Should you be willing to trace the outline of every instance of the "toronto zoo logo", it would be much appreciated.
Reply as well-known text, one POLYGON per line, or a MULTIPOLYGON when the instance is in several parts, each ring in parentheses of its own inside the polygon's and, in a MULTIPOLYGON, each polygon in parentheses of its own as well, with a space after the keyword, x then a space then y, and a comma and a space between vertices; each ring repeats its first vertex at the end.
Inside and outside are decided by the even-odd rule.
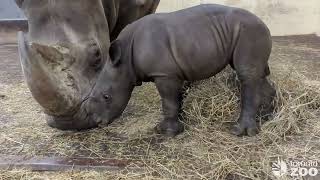
POLYGON ((279 177, 287 176, 296 177, 304 177, 308 176, 311 177, 320 176, 318 166, 318 161, 312 160, 302 161, 294 160, 290 160, 287 162, 281 159, 282 158, 277 158, 277 160, 271 163, 272 172, 274 176, 279 177))

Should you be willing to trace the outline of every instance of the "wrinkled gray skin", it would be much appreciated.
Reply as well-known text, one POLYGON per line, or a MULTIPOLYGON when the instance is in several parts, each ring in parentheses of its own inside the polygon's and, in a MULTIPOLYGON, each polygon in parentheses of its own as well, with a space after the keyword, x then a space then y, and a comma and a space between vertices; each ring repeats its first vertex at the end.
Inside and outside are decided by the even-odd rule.
POLYGON ((47 121, 50 126, 64 130, 78 130, 96 127, 101 122, 100 118, 88 113, 84 107, 87 102, 88 97, 104 64, 109 57, 110 38, 110 34, 116 36, 115 29, 123 28, 123 26, 149 13, 155 12, 149 8, 156 8, 160 0, 128 0, 129 3, 125 4, 115 0, 79 0, 75 1, 51 0, 16 0, 17 5, 23 10, 28 19, 29 30, 28 34, 19 33, 19 49, 21 62, 24 74, 28 85, 33 96, 43 108, 48 117, 47 121), (127 9, 127 20, 126 15, 122 9, 127 9))
POLYGON ((257 111, 263 100, 270 103, 275 92, 265 77, 269 75, 268 61, 272 46, 270 32, 264 23, 256 16, 245 10, 218 5, 202 5, 171 13, 150 15, 126 27, 120 34, 117 40, 112 44, 109 52, 111 60, 104 68, 93 90, 88 105, 88 111, 102 118, 104 123, 110 123, 116 118, 120 116, 127 104, 133 89, 142 82, 154 81, 162 99, 162 105, 164 120, 157 125, 156 130, 161 133, 171 136, 175 136, 184 130, 183 124, 178 120, 181 110, 184 91, 183 83, 205 79, 215 75, 229 65, 236 71, 241 83, 241 113, 239 119, 232 129, 232 133, 236 135, 247 135, 252 136, 257 133, 257 125, 255 119, 257 111))

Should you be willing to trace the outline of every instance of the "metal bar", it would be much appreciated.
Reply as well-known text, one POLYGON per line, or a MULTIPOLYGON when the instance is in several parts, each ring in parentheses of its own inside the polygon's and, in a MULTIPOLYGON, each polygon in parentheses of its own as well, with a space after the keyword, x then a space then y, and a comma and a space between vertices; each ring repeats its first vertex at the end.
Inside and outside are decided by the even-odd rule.
POLYGON ((6 19, 0 19, 0 23, 2 21, 27 21, 27 19, 25 18, 11 18, 13 19, 8 18, 6 19))

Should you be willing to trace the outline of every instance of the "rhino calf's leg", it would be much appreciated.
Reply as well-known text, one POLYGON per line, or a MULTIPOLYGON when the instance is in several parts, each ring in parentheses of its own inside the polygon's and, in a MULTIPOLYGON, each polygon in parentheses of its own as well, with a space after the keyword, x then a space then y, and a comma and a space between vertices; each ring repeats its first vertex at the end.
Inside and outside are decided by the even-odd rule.
POLYGON ((264 79, 262 87, 263 87, 263 92, 262 90, 263 96, 263 104, 266 105, 271 105, 272 102, 276 94, 276 91, 274 87, 269 83, 267 79, 264 79))
POLYGON ((267 79, 266 78, 263 82, 262 89, 262 107, 260 111, 260 115, 263 115, 263 121, 267 121, 270 114, 273 112, 274 108, 273 100, 276 95, 276 91, 274 87, 269 83, 267 79))
POLYGON ((264 100, 267 96, 271 96, 272 92, 271 85, 267 81, 266 76, 270 75, 268 69, 269 69, 268 64, 263 62, 263 59, 257 59, 254 64, 249 62, 255 58, 241 58, 247 56, 239 56, 236 63, 235 69, 238 75, 240 81, 241 89, 241 110, 239 118, 235 125, 231 128, 231 133, 238 136, 243 135, 254 136, 258 133, 258 129, 256 120, 256 116, 260 107, 264 100))
POLYGON ((266 27, 262 26, 254 25, 249 23, 240 27, 240 33, 239 38, 234 50, 233 56, 232 63, 241 83, 241 109, 240 116, 237 123, 232 127, 232 133, 236 135, 244 135, 253 136, 258 133, 257 123, 255 118, 262 103, 267 94, 272 94, 269 84, 266 84, 267 81, 266 78, 270 73, 268 62, 269 57, 272 49, 272 41, 271 36, 269 31, 266 27), (265 93, 266 87, 271 93, 265 93))
POLYGON ((191 86, 193 84, 189 81, 185 81, 183 85, 181 93, 179 95, 179 99, 178 99, 180 103, 179 104, 179 119, 182 120, 183 120, 185 114, 183 110, 183 106, 184 100, 188 95, 188 90, 191 86))
POLYGON ((162 103, 162 109, 164 118, 155 128, 156 132, 159 133, 164 134, 168 136, 175 136, 179 134, 184 131, 184 127, 183 123, 179 121, 179 114, 181 111, 184 93, 183 86, 184 81, 174 79, 164 78, 157 78, 156 80, 155 78, 155 83, 161 97, 162 103))
POLYGON ((255 118, 261 103, 262 97, 262 95, 260 89, 262 82, 261 78, 259 81, 259 79, 257 80, 246 80, 241 82, 241 109, 240 116, 238 121, 232 128, 231 132, 236 135, 243 135, 247 134, 249 136, 253 136, 257 134, 258 133, 257 124, 255 118))

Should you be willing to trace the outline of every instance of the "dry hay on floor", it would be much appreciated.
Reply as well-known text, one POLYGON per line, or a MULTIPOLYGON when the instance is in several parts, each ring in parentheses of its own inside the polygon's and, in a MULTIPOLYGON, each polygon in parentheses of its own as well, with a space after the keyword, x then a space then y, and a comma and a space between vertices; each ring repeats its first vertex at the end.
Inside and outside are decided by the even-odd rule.
MULTIPOLYGON (((131 172, 126 170, 117 172, 81 172, 41 173, 31 172, 27 170, 5 171, 0 172, 0 179, 37 179, 41 178, 60 179, 100 179, 111 178, 138 179, 142 178, 151 179, 220 179, 231 178, 266 179, 273 178, 270 163, 279 157, 285 160, 296 158, 317 159, 320 155, 319 147, 320 143, 319 135, 320 131, 319 115, 320 103, 320 89, 318 81, 310 81, 299 73, 278 64, 273 64, 271 78, 277 90, 277 96, 274 102, 275 110, 267 117, 265 113, 258 117, 259 122, 263 122, 267 118, 271 119, 261 126, 262 131, 255 137, 235 137, 229 133, 229 124, 235 121, 239 113, 239 93, 234 76, 229 69, 209 80, 196 83, 189 91, 189 95, 185 103, 186 122, 187 130, 182 134, 173 139, 155 135, 153 128, 160 118, 160 100, 154 86, 149 84, 137 89, 123 117, 111 126, 84 132, 75 133, 57 131, 46 126, 43 115, 23 84, 12 87, 7 99, 0 102, 3 111, 11 115, 12 121, 0 127, 0 148, 2 153, 20 155, 39 156, 43 155, 70 156, 87 156, 92 157, 130 159, 137 160, 146 170, 142 172, 131 172)), ((134 162, 131 167, 135 166, 134 162)))

